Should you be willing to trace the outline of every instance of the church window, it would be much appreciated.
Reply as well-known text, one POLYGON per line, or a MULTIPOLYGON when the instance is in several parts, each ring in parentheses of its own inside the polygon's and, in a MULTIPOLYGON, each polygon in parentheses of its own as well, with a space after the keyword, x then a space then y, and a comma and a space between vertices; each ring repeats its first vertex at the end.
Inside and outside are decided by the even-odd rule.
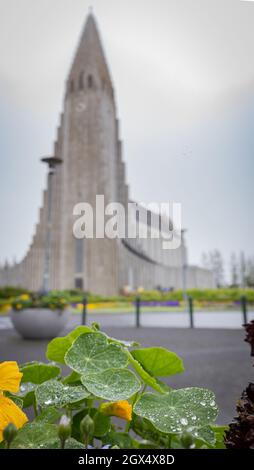
POLYGON ((87 84, 88 84, 88 88, 92 88, 93 86, 93 79, 92 75, 88 75, 87 84))
POLYGON ((79 82, 79 89, 82 90, 84 89, 84 73, 82 72, 80 73, 79 82))
POLYGON ((83 279, 81 278, 75 278, 75 288, 81 290, 83 290, 83 279))

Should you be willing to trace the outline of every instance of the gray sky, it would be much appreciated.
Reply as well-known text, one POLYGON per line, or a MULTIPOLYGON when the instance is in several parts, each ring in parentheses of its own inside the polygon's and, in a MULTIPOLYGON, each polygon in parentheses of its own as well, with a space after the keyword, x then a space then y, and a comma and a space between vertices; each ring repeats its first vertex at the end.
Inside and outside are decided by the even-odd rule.
POLYGON ((254 226, 252 206, 254 198, 254 26, 254 2, 234 0, 37 0, 0 0, 0 213, 1 217, 0 260, 16 257, 20 261, 30 243, 42 198, 42 190, 45 185, 45 169, 39 162, 40 156, 51 153, 63 97, 65 80, 89 5, 93 5, 101 33, 116 92, 131 197, 137 200, 165 202, 171 200, 182 203, 184 225, 188 230, 187 236, 190 262, 199 264, 202 251, 219 248, 227 260, 232 250, 243 250, 250 254, 254 253, 252 234, 254 226))

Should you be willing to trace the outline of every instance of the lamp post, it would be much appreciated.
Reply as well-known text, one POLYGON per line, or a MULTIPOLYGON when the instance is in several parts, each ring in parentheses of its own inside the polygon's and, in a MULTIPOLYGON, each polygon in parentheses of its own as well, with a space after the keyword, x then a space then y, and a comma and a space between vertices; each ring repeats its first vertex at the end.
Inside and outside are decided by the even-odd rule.
POLYGON ((50 288, 50 268, 51 246, 51 239, 52 217, 52 189, 53 177, 57 166, 63 162, 60 158, 54 156, 45 157, 41 158, 42 162, 47 164, 48 168, 48 187, 47 214, 46 227, 45 250, 44 261, 43 274, 43 278, 42 289, 43 293, 47 293, 50 288))

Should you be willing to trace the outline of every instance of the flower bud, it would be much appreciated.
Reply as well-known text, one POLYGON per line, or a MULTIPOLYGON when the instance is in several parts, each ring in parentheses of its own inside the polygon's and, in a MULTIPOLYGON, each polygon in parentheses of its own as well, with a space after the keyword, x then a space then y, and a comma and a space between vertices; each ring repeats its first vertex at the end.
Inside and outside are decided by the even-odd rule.
POLYGON ((121 401, 114 402, 102 403, 99 408, 99 411, 103 414, 107 416, 114 416, 130 421, 132 420, 132 407, 127 400, 119 400, 121 401))
POLYGON ((61 442, 64 442, 70 437, 71 433, 71 420, 68 416, 64 415, 63 415, 60 420, 58 428, 58 437, 60 438, 61 442))
POLYGON ((11 443, 16 436, 17 434, 17 430, 16 426, 12 423, 9 423, 5 428, 3 431, 3 437, 7 444, 7 448, 9 448, 11 443))
POLYGON ((184 448, 186 449, 190 449, 194 448, 194 440, 192 434, 189 432, 184 432, 181 437, 181 442, 184 448))
POLYGON ((84 438, 88 438, 93 435, 94 431, 94 422, 92 418, 88 415, 86 415, 82 420, 80 424, 80 428, 81 434, 84 438))

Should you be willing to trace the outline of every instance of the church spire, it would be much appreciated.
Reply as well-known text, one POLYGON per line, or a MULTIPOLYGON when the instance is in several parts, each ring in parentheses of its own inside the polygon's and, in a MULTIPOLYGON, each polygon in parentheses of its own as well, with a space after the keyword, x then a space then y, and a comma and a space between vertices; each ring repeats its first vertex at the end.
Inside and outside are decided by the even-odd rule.
POLYGON ((91 80, 91 77, 98 81, 99 80, 104 87, 106 85, 112 88, 112 83, 109 70, 104 53, 97 26, 93 13, 90 11, 87 18, 74 58, 71 68, 68 80, 68 87, 73 90, 78 88, 82 88, 83 82, 91 80))

